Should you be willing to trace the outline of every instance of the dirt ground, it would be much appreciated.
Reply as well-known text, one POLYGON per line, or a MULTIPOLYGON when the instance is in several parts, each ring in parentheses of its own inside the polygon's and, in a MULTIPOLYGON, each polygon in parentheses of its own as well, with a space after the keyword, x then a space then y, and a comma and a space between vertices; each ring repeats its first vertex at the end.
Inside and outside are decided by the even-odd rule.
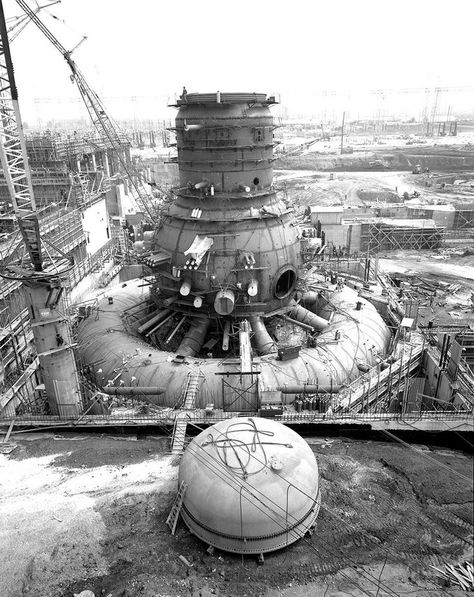
POLYGON ((456 564, 472 558, 472 482, 472 453, 417 445, 417 452, 393 443, 335 438, 307 437, 320 466, 322 501, 316 532, 281 551, 266 555, 263 567, 255 559, 216 552, 209 556, 204 545, 179 521, 176 536, 171 536, 165 522, 177 488, 178 460, 168 455, 166 437, 115 437, 94 435, 31 433, 11 437, 19 445, 10 455, 0 455, 0 596, 70 597, 88 589, 97 596, 118 597, 157 597, 260 596, 264 597, 368 595, 455 595, 459 592, 442 579, 430 565, 456 564), (190 567, 178 556, 185 556, 190 567))
MULTIPOLYGON (((426 175, 415 175, 410 172, 397 171, 349 172, 328 173, 315 170, 275 170, 276 185, 301 217, 307 206, 316 205, 328 206, 333 205, 357 206, 363 203, 366 195, 372 197, 365 202, 370 203, 376 200, 386 201, 396 192, 401 197, 405 191, 411 194, 415 191, 420 192, 420 201, 436 201, 460 203, 461 199, 455 189, 450 192, 434 187, 425 187, 426 175)), ((457 324, 461 320, 474 320, 471 295, 474 291, 474 248, 471 241, 468 247, 469 253, 462 257, 463 246, 449 248, 445 247, 432 251, 424 250, 401 250, 385 251, 379 255, 379 266, 382 271, 399 276, 410 286, 412 280, 418 283, 418 275, 429 282, 446 282, 446 288, 438 288, 436 297, 430 302, 429 293, 419 292, 415 286, 409 288, 411 296, 420 300, 419 323, 427 325, 430 320, 436 325, 457 324), (454 291, 447 287, 455 283, 460 287, 454 291)))

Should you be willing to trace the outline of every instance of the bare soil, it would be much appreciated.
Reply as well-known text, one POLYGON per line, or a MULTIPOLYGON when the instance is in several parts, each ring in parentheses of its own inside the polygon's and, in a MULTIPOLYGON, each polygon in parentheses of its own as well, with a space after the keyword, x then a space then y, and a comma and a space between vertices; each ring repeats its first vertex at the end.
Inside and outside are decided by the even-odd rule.
POLYGON ((259 566, 255 559, 216 552, 209 556, 204 545, 180 521, 174 538, 165 523, 177 488, 178 460, 166 454, 166 438, 118 438, 61 434, 55 437, 42 433, 37 440, 34 434, 11 436, 18 446, 10 455, 0 455, 0 596, 70 597, 89 588, 97 596, 128 597, 260 596, 265 597, 364 595, 381 595, 398 593, 416 595, 457 595, 456 588, 447 585, 430 565, 456 564, 472 556, 472 482, 472 456, 465 452, 416 446, 418 452, 393 443, 307 437, 321 468, 322 505, 316 532, 282 551, 265 555, 265 565, 259 566), (184 555, 190 567, 178 557, 184 555))

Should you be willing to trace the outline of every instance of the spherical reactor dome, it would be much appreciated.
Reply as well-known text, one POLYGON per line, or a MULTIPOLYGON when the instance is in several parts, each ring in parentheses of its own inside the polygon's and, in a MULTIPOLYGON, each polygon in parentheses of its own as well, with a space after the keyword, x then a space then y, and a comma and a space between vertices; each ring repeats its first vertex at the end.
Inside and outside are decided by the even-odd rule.
POLYGON ((300 538, 313 526, 319 511, 320 499, 318 466, 313 452, 301 436, 282 424, 265 418, 244 418, 240 417, 222 421, 207 429, 191 441, 182 458, 179 471, 179 483, 187 483, 180 515, 191 532, 208 544, 225 551, 249 554, 260 554, 285 547, 300 538))

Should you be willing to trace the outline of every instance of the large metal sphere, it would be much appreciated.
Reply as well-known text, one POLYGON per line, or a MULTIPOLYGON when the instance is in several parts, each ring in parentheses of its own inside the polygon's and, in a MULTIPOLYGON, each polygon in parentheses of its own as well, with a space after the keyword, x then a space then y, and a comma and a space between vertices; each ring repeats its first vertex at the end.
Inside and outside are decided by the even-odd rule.
POLYGON ((272 551, 287 546, 301 537, 313 526, 319 510, 320 502, 318 467, 313 452, 301 436, 282 424, 265 418, 239 418, 222 421, 199 434, 189 445, 182 458, 179 473, 179 481, 187 484, 181 514, 190 531, 207 543, 222 550, 238 553, 257 554, 272 551))

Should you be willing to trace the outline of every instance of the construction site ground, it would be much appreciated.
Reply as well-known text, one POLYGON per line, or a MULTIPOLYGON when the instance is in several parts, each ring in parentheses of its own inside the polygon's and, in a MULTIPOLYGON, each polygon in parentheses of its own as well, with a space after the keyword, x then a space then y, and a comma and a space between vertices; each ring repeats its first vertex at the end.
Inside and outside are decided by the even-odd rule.
MULTIPOLYGON (((466 233, 469 242, 451 247, 448 243, 436 250, 416 250, 402 249, 382 252, 378 256, 380 269, 402 280, 405 284, 406 295, 420 301, 419 323, 426 326, 431 319, 434 325, 456 325, 461 322, 474 323, 474 311, 471 295, 474 290, 474 236, 469 229, 466 233)), ((419 200, 424 203, 436 202, 474 205, 474 193, 470 187, 464 191, 454 185, 443 187, 437 181, 439 176, 433 173, 417 175, 404 171, 372 171, 331 173, 314 170, 276 170, 277 185, 286 196, 288 203, 295 207, 302 219, 307 206, 320 205, 326 206, 337 205, 353 206, 387 202, 402 198, 404 193, 419 193, 419 200), (427 181, 433 186, 427 187, 427 181)), ((445 173, 442 180, 456 178, 459 174, 449 175, 445 173)), ((463 178, 474 178, 473 173, 464 172, 463 178)))
MULTIPOLYGON (((12 435, 9 440, 18 446, 10 453, 0 455, 0 596, 69 597, 87 590, 100 597, 207 597, 211 595, 264 597, 370 595, 466 595, 432 568, 472 560, 472 452, 416 445, 411 449, 396 443, 341 437, 307 437, 320 466, 322 504, 315 533, 280 551, 265 556, 265 565, 258 565, 255 557, 243 557, 216 551, 210 556, 206 545, 192 535, 180 520, 174 537, 165 523, 177 489, 179 457, 169 455, 169 439, 165 436, 119 436, 69 433, 53 434, 43 432, 12 435)), ((472 445, 460 438, 461 445, 472 451, 472 445)))
POLYGON ((275 184, 286 195, 289 203, 301 212, 306 206, 317 205, 329 206, 334 205, 356 206, 365 203, 403 201, 404 192, 412 199, 415 192, 420 195, 415 199, 422 203, 436 202, 449 204, 466 205, 474 205, 474 190, 469 187, 464 189, 460 186, 443 184, 446 179, 454 180, 458 178, 469 179, 474 177, 472 172, 445 174, 442 178, 434 173, 417 175, 410 172, 393 170, 380 171, 336 172, 329 173, 310 168, 300 169, 275 170, 275 184))

